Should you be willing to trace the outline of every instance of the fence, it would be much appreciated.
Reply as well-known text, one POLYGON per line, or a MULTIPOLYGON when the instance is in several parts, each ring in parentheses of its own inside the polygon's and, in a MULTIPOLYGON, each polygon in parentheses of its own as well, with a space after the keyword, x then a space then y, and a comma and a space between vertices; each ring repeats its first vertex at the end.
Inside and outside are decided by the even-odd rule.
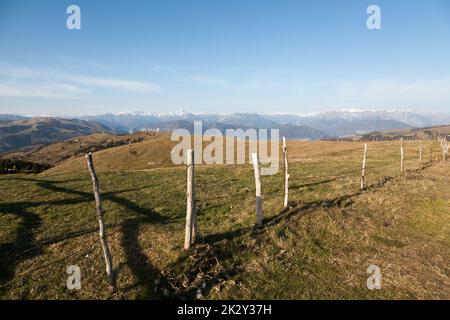
MULTIPOLYGON (((254 170, 255 184, 255 198, 256 226, 260 228, 263 224, 263 197, 261 192, 262 180, 260 170, 260 161, 257 153, 252 153, 252 162, 254 170)), ((362 192, 366 187, 366 172, 369 170, 380 169, 384 169, 392 165, 367 166, 369 149, 366 142, 363 149, 363 157, 361 169, 357 169, 334 175, 334 178, 347 177, 360 173, 360 188, 362 192)), ((287 208, 288 204, 289 186, 289 179, 290 177, 288 167, 287 149, 286 138, 283 136, 283 145, 282 149, 284 161, 284 195, 283 208, 287 208)), ((197 210, 191 208, 191 204, 196 202, 188 199, 186 226, 186 236, 185 249, 189 250, 194 241, 187 242, 193 230, 187 225, 191 225, 191 211, 194 212, 197 210)), ((401 137, 399 148, 399 158, 400 162, 399 169, 400 174, 404 174, 408 171, 405 167, 405 149, 403 139, 401 137)), ((193 171, 189 171, 189 168, 194 165, 188 160, 188 198, 191 193, 189 190, 194 190, 195 179, 193 175, 193 171)), ((420 169, 423 169, 423 147, 420 141, 417 152, 417 159, 420 169)), ((445 162, 449 147, 446 139, 439 140, 444 157, 443 159, 445 162)), ((432 156, 435 152, 431 145, 430 154, 430 163, 432 160, 432 156)), ((192 157, 193 150, 188 150, 188 158, 192 157)), ((315 179, 319 178, 321 179, 328 178, 325 176, 314 176, 315 179)), ((195 220, 197 224, 197 218, 195 215, 195 220)))
MULTIPOLYGON (((107 238, 119 231, 114 231, 108 234, 103 219, 104 212, 102 206, 99 182, 94 167, 91 153, 85 155, 86 165, 91 176, 98 222, 98 229, 85 229, 86 225, 92 227, 91 221, 77 225, 65 231, 64 237, 71 233, 99 231, 100 241, 97 239, 91 240, 88 244, 69 254, 17 275, 16 278, 23 277, 56 264, 61 263, 74 256, 84 254, 93 250, 100 245, 102 249, 105 261, 107 277, 109 282, 113 287, 115 282, 112 266, 113 265, 112 256, 108 245, 107 238)), ((195 243, 199 233, 195 186, 195 172, 194 151, 190 149, 187 155, 186 204, 186 220, 184 250, 190 250, 195 243)), ((361 190, 367 189, 366 173, 376 169, 382 169, 393 166, 391 164, 374 166, 370 165, 371 155, 371 150, 369 145, 365 143, 362 150, 362 164, 360 168, 334 174, 334 178, 360 177, 361 186, 361 190)), ((261 187, 264 181, 261 175, 259 158, 257 153, 252 153, 252 160, 255 182, 255 218, 257 227, 263 226, 263 196, 261 187)), ((287 209, 289 200, 289 181, 290 177, 288 165, 288 146, 285 138, 283 136, 284 180, 284 187, 283 208, 287 209)), ((430 164, 434 159, 434 154, 442 154, 442 160, 447 161, 449 146, 446 139, 439 138, 439 145, 440 149, 435 150, 432 144, 430 148, 430 164)), ((400 161, 399 170, 400 174, 404 174, 409 171, 405 164, 407 153, 402 139, 399 144, 399 151, 398 156, 400 161)), ((422 142, 419 142, 417 153, 417 161, 421 169, 424 165, 424 148, 422 142)), ((40 242, 40 245, 52 244, 64 235, 57 235, 40 242)), ((330 176, 317 175, 306 177, 309 179, 326 179, 330 176)), ((35 249, 31 248, 20 252, 17 254, 24 254, 35 249)))

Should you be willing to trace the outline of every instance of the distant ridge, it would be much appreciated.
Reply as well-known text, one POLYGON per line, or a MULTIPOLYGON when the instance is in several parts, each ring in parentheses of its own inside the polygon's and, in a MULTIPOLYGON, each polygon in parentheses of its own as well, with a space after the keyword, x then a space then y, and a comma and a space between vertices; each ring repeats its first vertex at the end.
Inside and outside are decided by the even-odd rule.
POLYGON ((450 124, 450 114, 442 113, 437 114, 397 110, 361 110, 347 109, 306 114, 272 113, 237 113, 225 114, 203 113, 191 113, 181 110, 165 113, 145 113, 141 112, 121 113, 112 113, 97 115, 78 116, 79 119, 97 121, 116 130, 130 132, 138 131, 144 128, 159 128, 164 131, 175 127, 177 123, 183 123, 201 120, 209 125, 214 125, 218 128, 224 127, 231 128, 274 128, 285 125, 304 126, 325 132, 330 136, 343 136, 360 134, 383 130, 433 126, 450 124))
POLYGON ((111 133, 115 131, 99 123, 77 119, 65 119, 50 117, 41 117, 25 118, 27 117, 14 118, 14 116, 9 116, 9 121, 7 116, 1 114, 0 129, 0 152, 4 152, 24 148, 30 148, 80 136, 88 135, 98 132, 107 132, 111 133))
POLYGON ((128 112, 109 113, 96 115, 81 115, 73 117, 37 117, 31 118, 18 115, 0 115, 0 152, 13 149, 59 141, 81 135, 85 135, 100 132, 131 133, 145 131, 170 132, 178 128, 192 130, 194 121, 202 121, 203 129, 217 128, 223 132, 227 129, 238 129, 259 128, 272 129, 277 128, 281 130, 281 134, 291 139, 315 140, 324 138, 352 136, 390 130, 430 127, 450 124, 450 113, 424 113, 405 110, 370 110, 345 109, 340 110, 303 114, 292 114, 279 112, 269 113, 232 113, 228 114, 206 113, 192 113, 182 110, 162 113, 128 112), (10 123, 22 120, 26 122, 32 119, 41 119, 41 125, 27 123, 20 134, 12 135, 10 131, 19 130, 25 123, 10 123), (43 119, 59 119, 59 123, 45 125, 43 119), (37 126, 32 133, 27 131, 33 126, 37 126), (78 127, 66 128, 70 124, 78 127))
POLYGON ((420 139, 433 139, 439 136, 446 136, 450 137, 450 125, 442 125, 444 126, 426 127, 422 128, 400 129, 377 131, 360 136, 364 140, 372 140, 376 139, 387 140, 397 140, 401 138, 409 139, 413 140, 420 139))

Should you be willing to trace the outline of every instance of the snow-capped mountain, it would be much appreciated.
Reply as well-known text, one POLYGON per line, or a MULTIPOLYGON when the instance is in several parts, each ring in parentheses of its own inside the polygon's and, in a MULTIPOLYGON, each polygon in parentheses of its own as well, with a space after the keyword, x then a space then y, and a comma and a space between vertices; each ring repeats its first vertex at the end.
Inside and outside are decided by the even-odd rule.
POLYGON ((305 127, 316 130, 313 137, 317 137, 321 131, 325 136, 345 136, 392 129, 429 127, 439 125, 450 124, 450 113, 423 113, 405 110, 369 110, 343 109, 307 114, 269 113, 237 113, 227 114, 205 113, 192 113, 182 110, 164 113, 149 113, 138 111, 101 114, 97 115, 81 115, 74 118, 97 122, 119 132, 131 132, 143 130, 149 130, 170 131, 176 128, 190 127, 194 121, 199 120, 203 121, 205 129, 214 127, 223 130, 227 128, 233 129, 240 128, 279 128, 283 126, 291 126, 289 131, 299 131, 290 129, 297 127, 305 127))
POLYGON ((374 131, 400 128, 423 127, 450 124, 450 113, 423 113, 401 110, 366 110, 345 109, 309 114, 258 113, 208 114, 190 113, 182 110, 166 113, 144 113, 140 112, 108 114, 89 116, 79 116, 80 119, 95 121, 99 122, 116 130, 129 132, 139 130, 143 128, 159 128, 163 130, 169 130, 174 128, 178 122, 200 120, 207 122, 210 126, 234 128, 272 128, 284 125, 307 126, 311 128, 325 132, 330 135, 344 136, 365 133, 374 131))
POLYGON ((299 125, 304 125, 321 130, 327 130, 337 135, 351 135, 375 131, 401 128, 424 127, 442 125, 450 123, 450 113, 421 113, 412 111, 396 110, 339 110, 335 111, 329 111, 305 115, 270 114, 265 116, 279 123, 287 123, 299 125))

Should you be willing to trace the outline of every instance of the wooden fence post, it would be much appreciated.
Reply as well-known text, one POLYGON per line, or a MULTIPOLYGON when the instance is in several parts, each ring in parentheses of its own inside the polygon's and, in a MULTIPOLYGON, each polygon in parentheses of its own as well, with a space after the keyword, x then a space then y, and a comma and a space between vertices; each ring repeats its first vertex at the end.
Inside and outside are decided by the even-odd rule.
POLYGON ((367 149, 367 142, 364 146, 364 155, 362 164, 361 181, 361 190, 364 190, 365 186, 365 171, 366 167, 367 149))
POLYGON ((191 186, 192 192, 192 229, 191 240, 191 244, 195 243, 198 237, 198 217, 197 215, 198 213, 196 196, 195 183, 195 157, 192 157, 192 164, 191 166, 192 170, 191 174, 192 188, 191 186))
POLYGON ((435 141, 431 140, 430 149, 430 163, 434 162, 433 161, 433 142, 435 141))
POLYGON ((422 144, 420 141, 419 150, 419 160, 420 166, 422 169, 423 165, 422 152, 422 144))
POLYGON ((255 179, 256 193, 256 225, 261 227, 263 219, 262 207, 261 188, 261 178, 260 167, 259 158, 257 153, 252 153, 252 159, 254 170, 255 179))
POLYGON ((447 156, 449 148, 449 145, 447 140, 445 140, 444 151, 444 161, 447 161, 447 156))
POLYGON ((94 167, 92 159, 92 153, 86 153, 85 156, 86 163, 92 179, 94 195, 97 214, 99 225, 99 232, 100 240, 103 250, 106 266, 106 270, 108 278, 110 285, 114 288, 115 284, 112 267, 112 259, 105 232, 104 219, 104 212, 101 201, 99 184, 97 176, 94 167))
POLYGON ((447 156, 449 148, 449 144, 448 143, 447 138, 446 136, 442 136, 441 138, 440 136, 440 142, 442 150, 443 156, 443 161, 445 162, 447 160, 447 156))
POLYGON ((289 184, 289 180, 288 167, 287 150, 286 139, 287 138, 283 137, 283 153, 284 157, 285 175, 285 192, 284 203, 284 207, 285 209, 288 205, 289 184))
POLYGON ((195 242, 197 235, 198 229, 197 214, 196 212, 195 195, 194 166, 195 166, 194 155, 194 150, 190 148, 187 152, 187 206, 186 215, 185 238, 184 249, 189 250, 191 246, 195 242))
POLYGON ((400 150, 401 154, 401 171, 403 174, 404 170, 404 155, 403 142, 403 138, 401 138, 401 146, 400 150))

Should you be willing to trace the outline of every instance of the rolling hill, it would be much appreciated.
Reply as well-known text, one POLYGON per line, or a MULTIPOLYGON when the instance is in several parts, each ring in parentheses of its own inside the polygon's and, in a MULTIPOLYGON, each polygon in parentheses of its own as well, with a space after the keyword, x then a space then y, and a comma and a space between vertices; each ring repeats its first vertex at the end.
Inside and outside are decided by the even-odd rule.
MULTIPOLYGON (((144 141, 134 144, 120 146, 99 151, 94 153, 94 157, 96 169, 100 172, 109 172, 153 169, 163 167, 173 167, 170 153, 176 142, 171 142, 169 133, 162 133, 149 137, 144 141)), ((310 161, 310 157, 328 156, 332 157, 338 151, 343 153, 356 151, 360 149, 359 145, 354 143, 342 142, 338 144, 330 141, 293 141, 289 151, 289 158, 298 161, 310 161)), ((79 156, 62 162, 44 172, 43 175, 51 175, 65 173, 81 172, 86 170, 86 165, 83 157, 79 156)), ((246 146, 246 156, 248 159, 248 140, 246 146)), ((204 147, 209 143, 210 142, 204 142, 204 147)), ((280 144, 280 155, 281 153, 281 142, 280 144)), ((224 158, 226 155, 226 151, 224 151, 224 158)))
POLYGON ((433 139, 438 136, 444 135, 446 136, 450 136, 450 125, 444 125, 442 126, 428 127, 420 128, 398 129, 386 130, 380 131, 376 131, 368 134, 362 135, 362 139, 365 140, 381 139, 382 140, 397 140, 401 138, 408 139, 433 139))
POLYGON ((8 159, 12 159, 55 165, 68 159, 83 155, 86 152, 94 152, 119 146, 133 144, 144 141, 158 134, 159 133, 145 132, 140 133, 126 134, 95 133, 91 135, 77 137, 43 146, 37 147, 30 151, 13 151, 2 155, 1 158, 8 159))
MULTIPOLYGON (((167 166, 172 164, 170 155, 171 147, 176 143, 170 141, 170 135, 166 133, 149 135, 144 141, 138 143, 119 146, 99 151, 94 153, 97 171, 121 171, 153 168, 159 166, 167 166)), ((44 174, 49 175, 64 172, 75 172, 85 170, 85 163, 84 158, 81 153, 80 156, 69 159, 46 171, 44 174)))
POLYGON ((114 131, 109 128, 99 123, 75 119, 65 119, 49 117, 35 117, 31 118, 6 120, 0 123, 0 153, 21 148, 31 148, 80 136, 88 135, 99 132, 104 133, 110 133, 114 131))

